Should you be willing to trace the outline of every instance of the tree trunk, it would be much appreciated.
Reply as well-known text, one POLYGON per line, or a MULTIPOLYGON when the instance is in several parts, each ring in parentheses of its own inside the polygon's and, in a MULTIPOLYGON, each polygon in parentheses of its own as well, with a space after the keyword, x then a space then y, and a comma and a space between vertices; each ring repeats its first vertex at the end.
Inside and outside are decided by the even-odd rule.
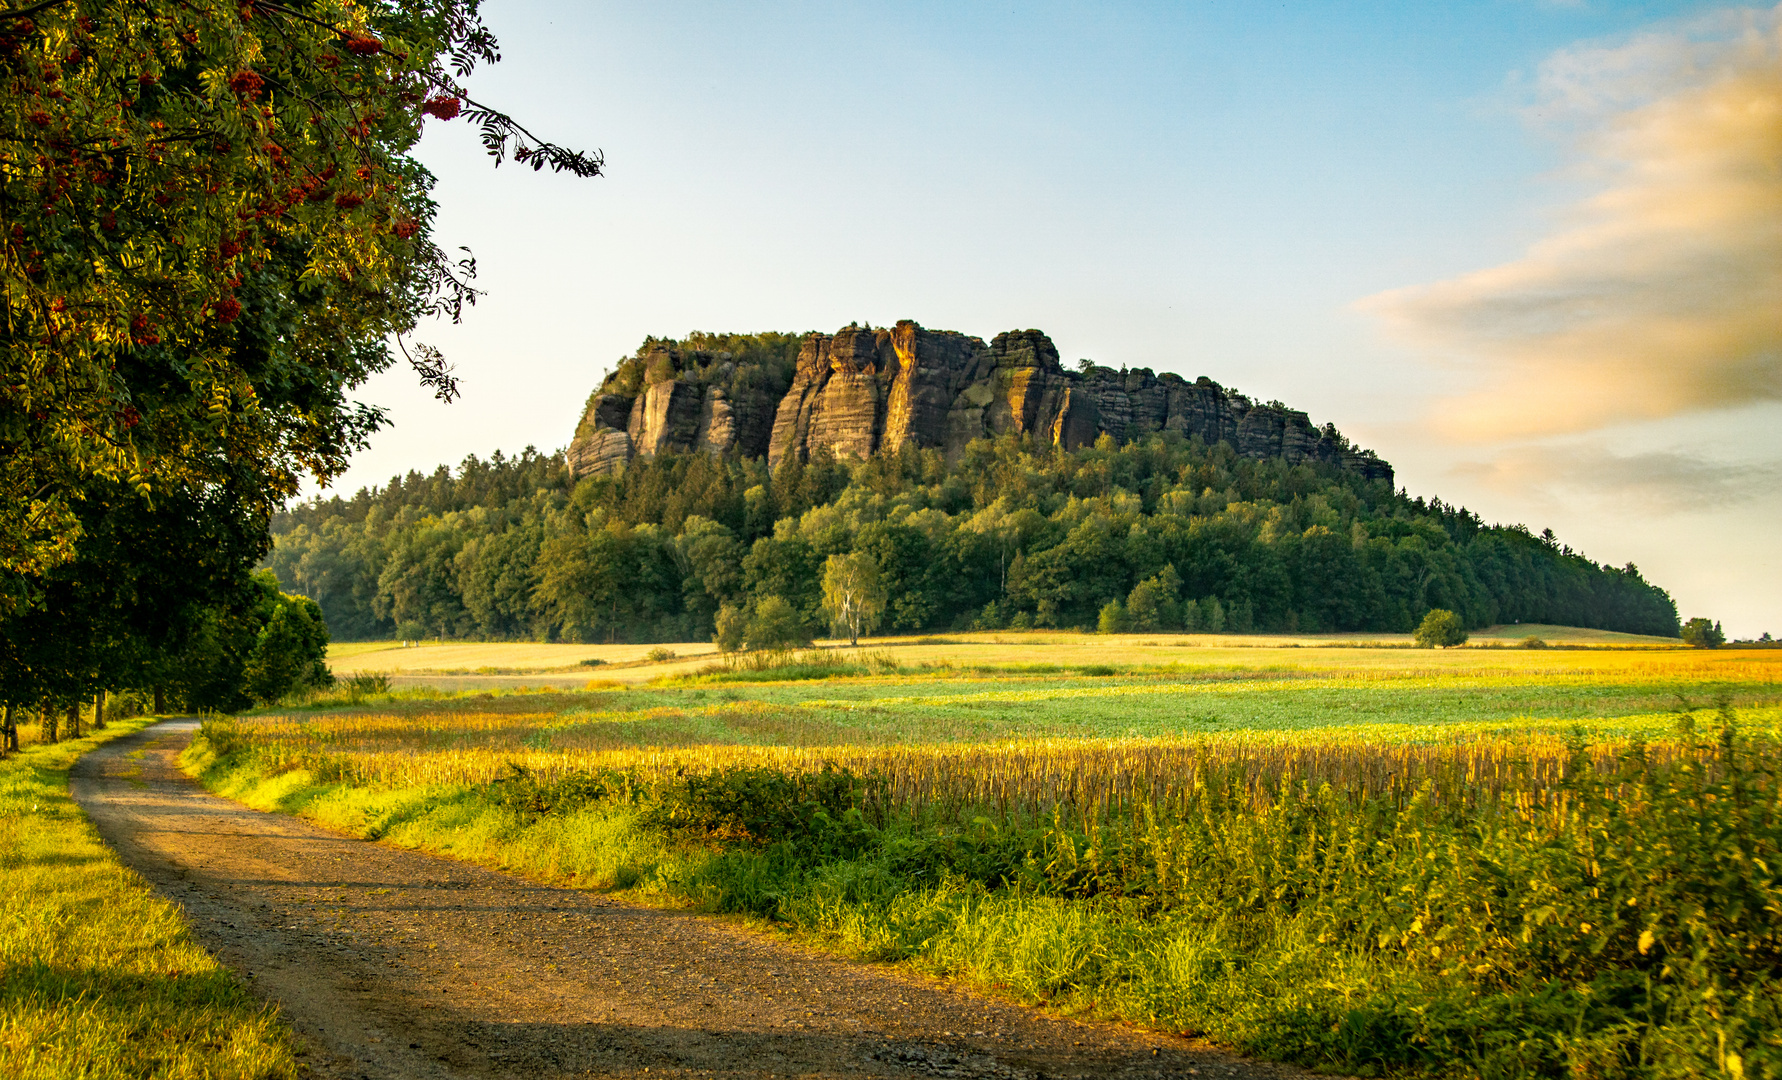
POLYGON ((5 707, 3 719, 0 719, 0 758, 8 751, 17 749, 15 722, 15 706, 9 702, 5 707))
POLYGON ((67 717, 69 738, 77 738, 81 737, 82 704, 77 700, 68 705, 67 717))
POLYGON ((58 729, 59 717, 56 708, 53 704, 44 707, 43 716, 43 727, 46 741, 53 744, 59 741, 59 733, 58 729))
POLYGON ((153 688, 153 702, 154 712, 157 716, 164 715, 166 711, 163 686, 158 683, 153 688))
POLYGON ((101 730, 106 726, 105 711, 106 707, 106 691, 102 687, 96 691, 92 730, 96 731, 101 730))

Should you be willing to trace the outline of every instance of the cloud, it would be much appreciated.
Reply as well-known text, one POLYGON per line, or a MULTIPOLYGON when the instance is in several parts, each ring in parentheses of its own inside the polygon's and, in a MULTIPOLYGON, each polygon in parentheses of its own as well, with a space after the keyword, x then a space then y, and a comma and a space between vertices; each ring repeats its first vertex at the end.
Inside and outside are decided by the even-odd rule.
POLYGON ((1513 262, 1444 281, 1377 294, 1358 305, 1432 360, 1456 362, 1477 377, 1474 389, 1438 403, 1431 420, 1453 438, 1486 441, 1592 430, 1617 423, 1782 399, 1782 9, 1736 11, 1613 46, 1559 52, 1542 66, 1536 121, 1557 127, 1574 152, 1576 173, 1593 183, 1595 194, 1570 210, 1561 226, 1513 262))
POLYGON ((1486 462, 1465 462, 1450 469, 1454 475, 1508 494, 1568 503, 1584 498, 1598 504, 1646 514, 1666 514, 1722 508, 1774 493, 1782 476, 1782 462, 1730 463, 1670 450, 1618 455, 1599 442, 1528 444, 1507 448, 1486 462))

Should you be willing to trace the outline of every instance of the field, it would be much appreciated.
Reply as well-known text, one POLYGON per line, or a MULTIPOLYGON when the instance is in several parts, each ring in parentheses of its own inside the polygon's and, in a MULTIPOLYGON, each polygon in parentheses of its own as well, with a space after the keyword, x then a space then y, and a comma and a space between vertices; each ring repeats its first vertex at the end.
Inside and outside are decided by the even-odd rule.
POLYGON ((956 634, 943 641, 875 642, 758 662, 639 664, 631 682, 595 670, 582 691, 444 691, 410 687, 211 724, 188 760, 211 786, 264 807, 294 810, 373 836, 652 900, 757 917, 851 954, 906 963, 1024 1000, 1208 1036, 1252 1053, 1350 1073, 1510 1076, 1782 1076, 1782 684, 1782 654, 1624 647, 1428 650, 1315 643, 956 634))
POLYGON ((33 746, 0 763, 0 1075, 23 1080, 59 1080, 66 1077, 293 1077, 299 1072, 288 1035, 279 1021, 190 937, 176 907, 157 896, 106 847, 68 795, 67 770, 81 752, 150 723, 146 718, 111 724, 100 736, 33 746))
MULTIPOLYGON (((374 641, 334 643, 328 653, 330 668, 340 677, 369 672, 388 674, 398 685, 427 685, 463 689, 508 687, 520 685, 572 687, 592 674, 619 682, 643 683, 667 674, 687 674, 714 660, 716 649, 709 641, 658 645, 504 642, 374 641)), ((1313 655, 1340 666, 1357 662, 1352 650, 1359 646, 1411 647, 1410 635, 1352 635, 1098 634, 1004 631, 923 637, 864 638, 860 648, 891 653, 900 665, 1010 665, 1034 662, 1037 649, 1048 663, 1059 665, 1253 664, 1253 650, 1311 650, 1293 662, 1308 663, 1313 655)), ((1517 646, 1531 636, 1560 649, 1623 647, 1679 649, 1677 640, 1574 628, 1532 625, 1490 627, 1471 634, 1471 646, 1498 649, 1517 646)), ((819 648, 840 649, 842 642, 818 642, 819 648)))

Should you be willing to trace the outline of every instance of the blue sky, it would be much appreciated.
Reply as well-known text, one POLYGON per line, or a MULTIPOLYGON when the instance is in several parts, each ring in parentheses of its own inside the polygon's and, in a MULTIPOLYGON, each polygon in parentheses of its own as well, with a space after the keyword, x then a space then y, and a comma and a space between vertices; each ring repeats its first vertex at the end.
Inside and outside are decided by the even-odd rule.
POLYGON ((600 374, 644 338, 704 330, 806 330, 907 319, 984 336, 1032 325, 1050 333, 1064 356, 1199 375, 1307 410, 1387 456, 1411 491, 1463 502, 1491 519, 1547 527, 1600 562, 1636 562, 1691 614, 1714 615, 1735 633, 1782 632, 1782 465, 1782 370, 1767 283, 1782 270, 1782 249, 1768 224, 1782 180, 1778 11, 1697 4, 1503 3, 884 4, 490 3, 506 60, 474 78, 473 91, 559 142, 604 149, 610 173, 592 182, 491 167, 464 123, 435 125, 421 151, 439 176, 439 239, 474 249, 488 296, 462 326, 422 328, 459 365, 466 399, 441 407, 394 371, 363 390, 395 418, 340 486, 350 488, 490 450, 562 447, 600 374))

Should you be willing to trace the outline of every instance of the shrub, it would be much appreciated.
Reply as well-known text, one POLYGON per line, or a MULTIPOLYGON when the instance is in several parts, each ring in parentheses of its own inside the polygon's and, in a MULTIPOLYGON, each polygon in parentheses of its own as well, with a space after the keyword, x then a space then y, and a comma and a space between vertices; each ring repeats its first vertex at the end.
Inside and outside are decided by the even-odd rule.
POLYGON ((777 595, 768 595, 757 602, 753 618, 749 620, 746 633, 746 644, 753 649, 783 650, 810 644, 810 637, 797 613, 789 602, 777 595))
POLYGON ((1098 623, 1098 629, 1100 633, 1108 634, 1123 633, 1128 629, 1128 623, 1126 611, 1120 601, 1114 600, 1103 606, 1100 611, 1098 623))
POLYGON ((865 781, 850 771, 827 765, 821 771, 796 773, 765 766, 731 766, 675 777, 649 793, 654 804, 643 816, 644 823, 714 839, 761 845, 770 843, 808 841, 844 820, 858 821, 865 781))
POLYGON ((1412 636, 1419 647, 1427 648, 1459 646, 1469 639, 1460 617, 1454 612, 1439 608, 1430 610, 1412 636))
POLYGON ((361 672, 349 677, 346 682, 349 699, 355 703, 368 696, 388 694, 391 689, 389 675, 379 672, 361 672))
POLYGON ((649 662, 662 662, 676 659, 678 654, 673 650, 658 646, 649 650, 645 655, 645 660, 649 662))
POLYGON ((1520 647, 1528 649, 1544 649, 1548 647, 1547 643, 1538 636, 1531 635, 1524 638, 1520 643, 1520 647))

